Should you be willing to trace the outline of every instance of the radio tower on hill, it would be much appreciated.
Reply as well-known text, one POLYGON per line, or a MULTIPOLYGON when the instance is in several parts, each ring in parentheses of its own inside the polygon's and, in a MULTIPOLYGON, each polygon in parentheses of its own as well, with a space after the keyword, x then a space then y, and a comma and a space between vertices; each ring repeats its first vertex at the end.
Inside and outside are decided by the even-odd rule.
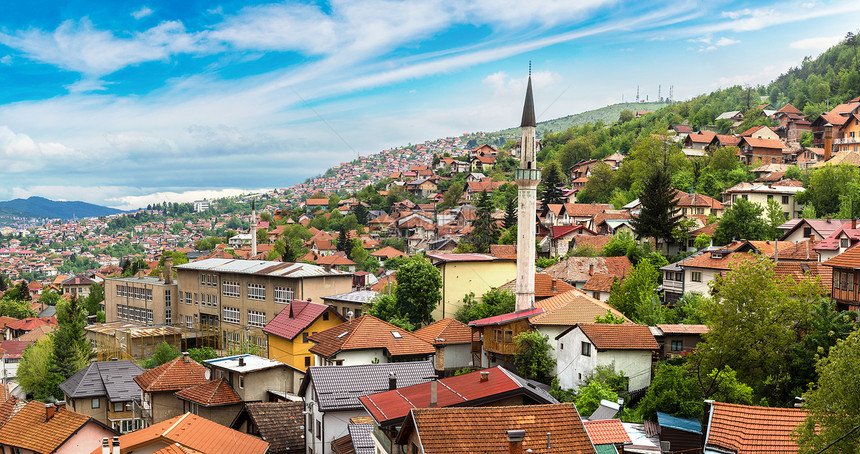
POLYGON ((521 124, 521 145, 520 164, 515 173, 515 177, 518 188, 517 270, 516 291, 516 311, 533 309, 535 300, 534 292, 535 288, 535 269, 536 190, 541 178, 541 173, 536 164, 536 123, 532 90, 530 64, 528 82, 521 124))

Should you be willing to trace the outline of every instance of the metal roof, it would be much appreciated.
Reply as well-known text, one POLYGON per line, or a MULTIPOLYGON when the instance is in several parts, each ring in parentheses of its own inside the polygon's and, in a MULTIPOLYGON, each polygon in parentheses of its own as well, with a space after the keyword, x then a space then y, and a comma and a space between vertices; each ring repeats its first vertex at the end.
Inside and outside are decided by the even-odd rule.
POLYGON ((106 396, 110 402, 120 402, 129 401, 140 395, 140 388, 132 379, 145 371, 132 361, 127 360, 111 361, 93 362, 59 385, 61 390, 71 398, 97 397, 106 396))
POLYGON ((165 284, 164 280, 160 278, 151 276, 145 276, 141 277, 114 277, 106 278, 106 280, 116 281, 118 282, 137 283, 151 285, 158 285, 162 286, 169 285, 177 285, 176 280, 171 284, 165 284))
POLYGON ((363 304, 371 302, 375 297, 380 296, 378 292, 367 290, 361 290, 357 291, 329 296, 324 296, 322 300, 328 300, 363 304))
POLYGON ((670 428, 702 435, 702 429, 701 424, 697 418, 681 418, 657 411, 658 424, 662 427, 670 428))
POLYGON ((241 373, 245 373, 283 366, 287 366, 283 362, 248 354, 237 355, 212 359, 204 361, 205 364, 231 371, 241 373), (243 366, 238 364, 241 357, 243 361, 243 366))
POLYGON ((350 273, 335 269, 328 270, 323 267, 316 265, 300 263, 254 260, 246 260, 215 258, 210 258, 176 266, 175 268, 186 270, 211 271, 227 273, 246 274, 291 278, 298 278, 328 276, 339 276, 352 275, 350 273))

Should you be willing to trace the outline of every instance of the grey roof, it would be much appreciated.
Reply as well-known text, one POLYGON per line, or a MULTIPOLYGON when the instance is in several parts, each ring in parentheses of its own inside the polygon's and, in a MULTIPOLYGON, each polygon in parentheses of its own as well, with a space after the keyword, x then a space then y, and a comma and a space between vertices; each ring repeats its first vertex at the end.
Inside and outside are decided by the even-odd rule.
POLYGON ((306 378, 303 382, 298 395, 305 396, 308 386, 313 383, 317 401, 321 411, 332 411, 358 409, 364 409, 358 397, 388 390, 389 374, 394 373, 397 377, 397 389, 425 382, 435 376, 435 370, 433 364, 429 361, 415 361, 390 363, 347 366, 313 366, 308 369, 306 378))
POLYGON ((355 454, 375 454, 375 445, 372 433, 374 424, 370 423, 359 424, 351 423, 347 426, 352 443, 355 454))
POLYGON ((520 127, 536 127, 536 118, 534 110, 534 105, 531 79, 531 75, 529 75, 527 88, 522 117, 521 123, 520 127))
POLYGON ((59 385, 60 389, 71 398, 97 397, 106 396, 110 402, 120 402, 129 401, 140 395, 140 388, 132 379, 145 371, 132 361, 127 360, 111 361, 93 362, 59 385))
POLYGON ((210 258, 176 266, 175 268, 193 270, 225 272, 231 273, 260 275, 276 277, 293 278, 298 278, 340 275, 352 275, 349 273, 335 269, 327 270, 321 266, 303 263, 297 263, 255 260, 246 260, 215 258, 210 258))
POLYGON ((328 296, 324 296, 322 300, 328 300, 363 304, 370 303, 373 299, 379 295, 379 293, 368 290, 360 290, 347 293, 328 296))
POLYGON ((167 285, 177 285, 175 278, 172 284, 165 284, 164 280, 160 278, 156 277, 148 276, 139 277, 135 276, 136 277, 117 277, 105 278, 108 280, 120 282, 137 283, 153 285, 158 285, 162 286, 167 285))
POLYGON ((247 402, 244 407, 249 417, 257 428, 262 439, 270 444, 270 452, 278 453, 303 451, 305 445, 304 440, 304 431, 300 428, 304 421, 304 417, 302 413, 304 406, 303 402, 247 402))
POLYGON ((604 399, 600 401, 600 405, 597 410, 590 415, 587 419, 591 421, 613 419, 618 412, 620 408, 619 404, 604 399))
POLYGON ((549 392, 551 388, 549 386, 539 382, 521 377, 506 369, 500 366, 499 369, 503 371, 506 375, 514 381, 519 384, 519 386, 532 392, 543 398, 548 403, 553 403, 551 404, 559 403, 549 392))
POLYGON ((37 314, 37 318, 49 317, 56 316, 56 306, 52 306, 48 305, 42 310, 37 314))

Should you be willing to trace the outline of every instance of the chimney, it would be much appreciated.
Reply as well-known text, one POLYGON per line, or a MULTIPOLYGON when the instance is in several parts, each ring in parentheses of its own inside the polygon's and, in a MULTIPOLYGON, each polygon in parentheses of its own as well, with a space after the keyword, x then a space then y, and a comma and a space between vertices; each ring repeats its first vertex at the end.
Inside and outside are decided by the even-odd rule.
POLYGON ((437 406, 437 380, 433 379, 432 381, 431 379, 430 399, 430 403, 428 407, 433 408, 437 406))
POLYGON ((389 390, 393 390, 397 389, 397 378, 395 373, 389 373, 388 382, 388 388, 389 390))
POLYGON ((172 270, 173 264, 173 260, 172 256, 166 256, 164 260, 164 284, 168 285, 173 283, 173 274, 172 270))
POLYGON ((507 433, 507 440, 509 443, 509 454, 523 454, 523 446, 522 446, 525 435, 525 430, 508 430, 507 433))
POLYGON ((557 279, 553 278, 551 281, 551 290, 553 293, 557 292, 557 279))
POLYGON ((46 413, 45 420, 47 421, 51 419, 55 413, 56 411, 54 404, 50 403, 46 403, 45 406, 46 413))
POLYGON ((186 352, 182 352, 183 360, 185 363, 189 363, 189 355, 187 351, 186 352))
POLYGON ((851 225, 852 230, 857 228, 857 219, 853 217, 852 216, 851 225))
POLYGON ((65 409, 66 405, 66 401, 65 400, 61 400, 54 403, 54 405, 56 409, 65 409))
POLYGON ((487 382, 489 379, 489 371, 481 371, 480 374, 480 382, 487 382))
POLYGON ((830 159, 832 155, 833 135, 833 126, 828 122, 824 127, 824 162, 830 159))
POLYGON ((102 439, 102 454, 110 454, 110 438, 106 437, 102 439))
POLYGON ((588 271, 589 276, 593 276, 594 266, 593 264, 590 264, 589 267, 589 273, 588 271))
POLYGON ((114 436, 112 440, 112 454, 120 454, 120 444, 119 437, 114 436))
POLYGON ((239 367, 243 367, 245 366, 244 357, 240 356, 238 359, 238 365, 239 367))

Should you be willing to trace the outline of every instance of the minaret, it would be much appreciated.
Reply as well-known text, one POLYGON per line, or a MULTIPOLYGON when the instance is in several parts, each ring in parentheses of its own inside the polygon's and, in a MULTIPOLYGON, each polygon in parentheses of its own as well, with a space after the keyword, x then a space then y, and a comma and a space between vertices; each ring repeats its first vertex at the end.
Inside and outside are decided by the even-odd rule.
POLYGON ((252 236, 251 247, 251 254, 250 258, 253 259, 257 254, 257 235, 256 233, 257 229, 257 225, 255 209, 255 199, 252 199, 252 212, 250 224, 251 236, 252 236))
POLYGON ((522 129, 520 163, 515 175, 518 188, 518 220, 517 253, 516 311, 526 310, 534 308, 535 268, 536 205, 537 187, 541 179, 541 172, 537 169, 536 158, 536 124, 532 91, 530 68, 527 88, 521 124, 522 129))

